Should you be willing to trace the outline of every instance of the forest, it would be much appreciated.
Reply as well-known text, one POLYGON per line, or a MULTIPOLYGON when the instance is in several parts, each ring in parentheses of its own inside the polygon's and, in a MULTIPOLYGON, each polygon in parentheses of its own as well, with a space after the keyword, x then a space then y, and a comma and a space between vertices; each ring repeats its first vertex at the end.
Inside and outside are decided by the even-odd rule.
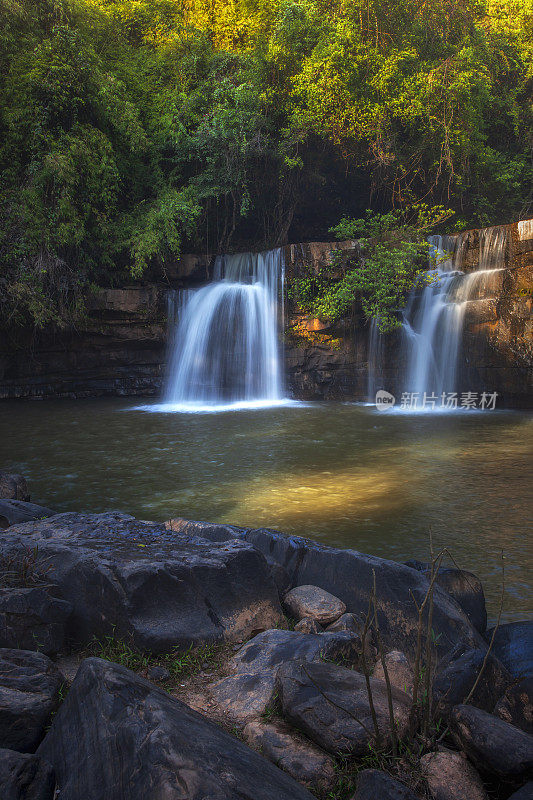
POLYGON ((533 29, 533 0, 121 0, 0 0, 0 218, 0 326, 74 326, 83 316, 85 294, 90 287, 119 285, 151 273, 164 279, 166 266, 185 251, 214 253, 271 247, 289 242, 330 239, 348 229, 370 209, 379 215, 405 215, 411 209, 427 209, 444 231, 505 223, 531 212, 531 121, 533 29))

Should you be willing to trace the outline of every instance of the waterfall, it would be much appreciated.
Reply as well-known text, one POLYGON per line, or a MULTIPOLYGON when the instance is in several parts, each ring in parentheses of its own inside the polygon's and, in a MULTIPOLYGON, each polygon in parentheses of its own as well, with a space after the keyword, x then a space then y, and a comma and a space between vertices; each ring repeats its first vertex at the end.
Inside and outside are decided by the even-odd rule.
POLYGON ((282 401, 281 361, 278 344, 278 297, 283 281, 283 251, 278 249, 261 253, 245 253, 221 256, 216 259, 213 282, 196 290, 190 290, 182 297, 181 306, 178 310, 169 363, 169 373, 164 395, 164 403, 193 408, 237 404, 267 404, 282 401))
POLYGON ((377 390, 385 388, 383 384, 384 350, 384 337, 379 330, 379 321, 374 317, 371 321, 370 328, 368 350, 367 385, 367 394, 368 402, 374 402, 377 390))
POLYGON ((490 292, 495 278, 504 268, 506 251, 509 235, 507 229, 494 227, 480 231, 478 270, 466 274, 462 272, 464 245, 463 237, 432 236, 428 239, 436 265, 428 274, 432 281, 422 289, 415 287, 410 294, 403 315, 402 335, 407 364, 406 373, 402 390, 420 396, 434 394, 438 396, 458 391, 458 368, 463 336, 465 317, 470 303, 490 299, 490 292))

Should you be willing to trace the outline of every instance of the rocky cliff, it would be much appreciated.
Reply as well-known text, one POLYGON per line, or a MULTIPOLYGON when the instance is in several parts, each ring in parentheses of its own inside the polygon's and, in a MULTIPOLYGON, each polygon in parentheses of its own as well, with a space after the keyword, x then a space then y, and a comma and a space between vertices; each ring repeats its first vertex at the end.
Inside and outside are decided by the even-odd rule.
MULTIPOLYGON (((66 333, 28 331, 16 346, 6 338, 0 340, 0 398, 83 397, 109 395, 157 395, 162 388, 167 342, 167 297, 170 289, 196 286, 209 279, 213 260, 210 256, 185 255, 166 273, 165 281, 101 290, 88 299, 87 321, 80 329, 66 333)), ((503 269, 489 296, 468 304, 461 369, 473 391, 499 391, 501 405, 530 408, 533 404, 533 219, 508 226, 503 269)), ((369 325, 359 313, 334 325, 286 310, 284 342, 287 389, 301 399, 339 399, 362 400, 367 398, 369 325)), ((357 241, 297 244, 285 247, 286 277, 297 275, 305 267, 333 266, 333 251, 350 251, 357 247, 357 241)), ((392 334, 385 338, 383 382, 392 392, 397 391, 403 366, 398 335, 392 334)), ((479 267, 480 231, 468 231, 460 236, 461 266, 467 272, 479 267)))

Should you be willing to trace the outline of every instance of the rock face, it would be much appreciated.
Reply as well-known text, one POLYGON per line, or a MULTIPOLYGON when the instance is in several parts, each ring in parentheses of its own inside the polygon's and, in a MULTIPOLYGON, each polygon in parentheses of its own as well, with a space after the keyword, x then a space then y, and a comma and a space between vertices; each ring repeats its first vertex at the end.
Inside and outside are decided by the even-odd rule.
MULTIPOLYGON (((404 653, 396 650, 390 652, 385 655, 384 659, 390 682, 392 686, 411 696, 413 691, 414 677, 413 671, 404 653)), ((381 660, 379 660, 374 668, 373 677, 379 680, 385 681, 385 672, 381 660)))
POLYGON ((263 723, 259 721, 251 721, 244 728, 244 738, 252 748, 257 750, 299 782, 309 786, 324 790, 331 786, 335 778, 334 761, 321 750, 297 734, 285 724, 280 722, 272 723, 263 723))
POLYGON ((39 520, 53 516, 56 512, 48 508, 31 503, 17 500, 0 500, 0 528, 6 528, 33 520, 39 520))
POLYGON ((346 610, 345 604, 335 596, 317 586, 304 585, 295 587, 285 595, 284 602, 289 614, 296 619, 311 618, 323 625, 330 624, 339 618, 346 610))
POLYGON ((0 747, 23 752, 33 752, 44 735, 45 726, 49 723, 52 714, 59 706, 59 692, 63 679, 53 662, 43 654, 33 652, 7 649, 0 649, 0 747))
MULTIPOLYGON (((505 666, 514 678, 533 677, 533 621, 523 621, 501 625, 496 632, 493 645, 493 653, 505 666)), ((485 635, 489 642, 492 635, 492 629, 485 635)))
MULTIPOLYGON (((464 611, 472 624, 482 635, 486 632, 487 616, 484 592, 481 582, 475 574, 455 568, 447 568, 441 567, 438 572, 436 583, 454 599, 464 611)), ((419 570, 430 576, 429 565, 416 561, 407 561, 406 565, 419 570)))
POLYGON ((7 749, 0 749, 0 797, 4 800, 52 800, 54 795, 55 781, 52 766, 36 755, 23 754, 7 749))
POLYGON ((22 475, 0 471, 0 498, 3 499, 16 500, 26 502, 31 500, 26 480, 22 475))
MULTIPOLYGON (((367 752, 374 733, 365 678, 359 673, 331 663, 308 663, 289 662, 281 667, 278 672, 279 697, 283 713, 287 719, 321 747, 334 755, 348 754, 354 756, 360 756, 367 752)), ((390 725, 385 683, 371 678, 371 688, 381 736, 386 742, 390 737, 390 725)), ((393 707, 399 737, 407 731, 410 703, 410 697, 393 688, 393 707)))
POLYGON ((449 718, 450 729, 455 740, 477 767, 483 772, 492 772, 504 778, 520 777, 529 774, 533 767, 533 737, 496 717, 472 706, 458 705, 452 711, 449 718))
POLYGON ((250 749, 240 741, 149 682, 118 665, 91 657, 82 663, 69 693, 39 750, 39 754, 53 765, 62 800, 110 800, 160 798, 167 800, 233 800, 238 797, 244 800, 312 800, 312 796, 289 776, 250 749))
POLYGON ((260 630, 270 628, 280 620, 281 611, 277 592, 264 557, 248 544, 234 540, 219 543, 191 542, 188 537, 166 530, 163 526, 143 523, 121 514, 84 515, 80 514, 60 514, 51 520, 26 524, 9 530, 0 541, 0 553, 15 554, 23 547, 38 547, 40 555, 48 561, 50 580, 57 584, 63 597, 74 606, 68 631, 75 641, 83 643, 110 633, 131 640, 139 648, 158 652, 208 641, 241 640, 260 630))
POLYGON ((358 662, 361 651, 361 643, 359 638, 346 632, 317 634, 306 634, 294 631, 270 630, 258 635, 242 647, 232 660, 230 666, 231 675, 213 684, 209 689, 220 708, 234 721, 243 721, 251 719, 263 713, 272 702, 276 692, 276 677, 279 667, 283 664, 296 659, 309 662, 321 659, 338 659, 353 664, 358 662))
POLYGON ((65 601, 52 597, 44 588, 10 588, 0 590, 0 647, 39 651, 51 656, 61 650, 65 639, 65 625, 72 611, 72 605, 65 601))
POLYGON ((443 750, 438 752, 425 754, 420 762, 423 773, 427 781, 433 800, 487 800, 487 794, 478 774, 462 754, 448 750, 443 750))
POLYGON ((478 682, 471 699, 472 704, 489 712, 493 711, 498 700, 510 685, 512 678, 503 665, 490 652, 482 672, 483 663, 486 655, 486 648, 467 649, 457 648, 441 664, 433 684, 433 696, 441 711, 463 703, 474 686, 480 672, 481 676, 478 682))
POLYGON ((406 786, 402 783, 394 779, 386 773, 380 770, 368 769, 360 772, 358 778, 356 792, 351 800, 417 800, 417 796, 406 786))

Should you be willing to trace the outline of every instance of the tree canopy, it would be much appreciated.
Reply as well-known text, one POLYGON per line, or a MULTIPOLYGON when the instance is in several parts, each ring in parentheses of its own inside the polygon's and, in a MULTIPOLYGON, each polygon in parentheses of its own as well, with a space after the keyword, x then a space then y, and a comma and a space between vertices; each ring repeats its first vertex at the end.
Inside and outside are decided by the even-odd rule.
POLYGON ((503 223, 527 212, 531 189, 531 91, 533 84, 533 0, 121 0, 0 0, 0 313, 4 324, 71 325, 82 315, 84 293, 91 284, 110 285, 161 269, 185 248, 212 252, 323 238, 340 219, 361 216, 369 206, 383 214, 424 203, 454 210, 454 228, 503 223))

